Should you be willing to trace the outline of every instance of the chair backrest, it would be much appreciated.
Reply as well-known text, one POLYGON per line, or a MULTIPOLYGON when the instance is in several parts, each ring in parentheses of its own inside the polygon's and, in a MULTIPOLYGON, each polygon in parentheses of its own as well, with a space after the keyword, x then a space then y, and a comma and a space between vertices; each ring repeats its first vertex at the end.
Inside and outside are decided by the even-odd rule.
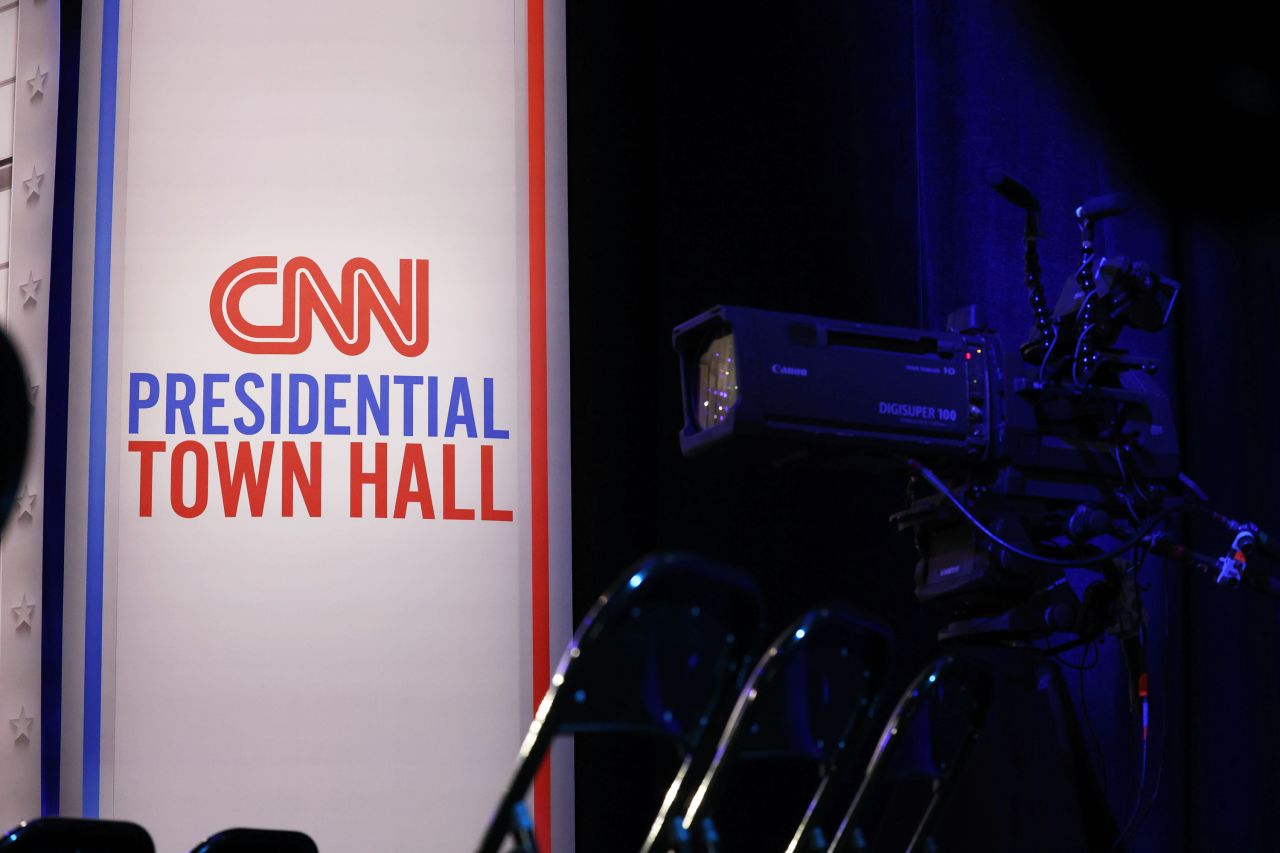
POLYGON ((308 835, 295 831, 241 828, 235 828, 222 831, 210 837, 193 848, 192 853, 318 853, 316 845, 308 835))
MULTIPOLYGON (((713 850, 721 840, 727 850, 741 847, 746 837, 735 844, 726 819, 747 812, 726 799, 727 784, 741 764, 775 758, 797 760, 813 766, 814 789, 788 798, 808 805, 802 812, 789 815, 767 809, 769 822, 787 838, 776 849, 798 850, 808 839, 825 837, 823 822, 830 817, 823 795, 843 768, 843 761, 873 734, 879 701, 891 668, 892 648, 888 632, 871 620, 842 605, 833 604, 809 611, 775 638, 746 681, 718 743, 711 764, 691 798, 684 805, 680 823, 695 849, 713 850)), ((749 828, 756 847, 764 843, 758 823, 749 828)))
POLYGON ((19 357, 5 334, 0 331, 0 530, 4 526, 14 502, 24 466, 28 445, 31 411, 28 393, 28 383, 19 357))
POLYGON ((562 658, 521 747, 515 771, 478 848, 481 853, 495 853, 509 835, 519 835, 518 850, 533 849, 532 834, 521 804, 554 736, 591 731, 648 733, 668 738, 684 756, 687 769, 706 729, 722 724, 732 698, 745 677, 762 630, 762 603, 758 586, 744 574, 691 555, 675 553, 646 557, 622 575, 597 601, 580 624, 562 658))
POLYGON ((961 657, 948 655, 928 665, 905 691, 885 725, 865 776, 829 847, 830 853, 857 851, 914 851, 922 848, 956 774, 962 766, 986 718, 992 698, 995 679, 989 670, 961 657), (899 808, 889 808, 889 799, 898 785, 913 786, 926 804, 904 815, 899 808))
POLYGON ((126 822, 55 817, 46 817, 22 823, 0 836, 0 851, 7 853, 154 853, 154 845, 146 830, 135 824, 126 822))

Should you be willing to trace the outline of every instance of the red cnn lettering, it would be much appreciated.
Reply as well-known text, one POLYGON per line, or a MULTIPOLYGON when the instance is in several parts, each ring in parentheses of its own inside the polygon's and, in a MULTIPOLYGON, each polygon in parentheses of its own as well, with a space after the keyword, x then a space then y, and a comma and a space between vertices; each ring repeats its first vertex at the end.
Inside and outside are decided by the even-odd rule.
POLYGON ((292 441, 283 442, 282 453, 282 471, 283 475, 282 494, 282 517, 294 517, 294 492, 297 491, 305 505, 308 516, 317 518, 321 513, 321 498, 322 446, 320 442, 309 442, 309 463, 304 465, 296 443, 292 441))
POLYGON ((366 473, 363 469, 363 443, 354 441, 350 447, 350 495, 351 517, 358 518, 363 516, 363 486, 372 485, 375 489, 375 518, 387 518, 387 442, 378 442, 374 444, 375 458, 373 471, 366 473))
POLYGON ((274 450, 274 442, 264 442, 256 470, 253 463, 252 447, 246 442, 238 442, 234 467, 230 462, 227 442, 216 442, 214 446, 225 517, 236 517, 241 490, 247 491, 251 517, 259 517, 263 515, 270 465, 274 450))
POLYGON ((455 456, 456 448, 455 444, 445 443, 443 447, 444 489, 444 505, 443 518, 457 520, 473 520, 475 516, 475 510, 456 507, 455 488, 456 480, 455 467, 455 456))
POLYGON ((418 503, 422 519, 430 519, 435 518, 422 445, 414 443, 405 446, 393 516, 397 518, 405 518, 409 502, 418 503))
POLYGON ((513 511, 507 510, 495 509, 493 505, 494 499, 493 477, 494 473, 493 445, 481 445, 481 519, 492 521, 513 521, 513 511))
POLYGON ((216 332, 232 347, 252 354, 299 354, 311 345, 313 322, 318 322, 339 352, 352 356, 364 353, 370 344, 371 320, 375 318, 392 347, 407 358, 422 355, 428 344, 428 261, 424 259, 401 259, 399 263, 399 294, 394 293, 379 269, 368 258, 352 258, 343 266, 337 294, 316 262, 306 257, 293 257, 278 271, 278 256, 253 256, 234 263, 219 276, 210 295, 210 315, 216 332), (280 324, 256 324, 245 318, 240 305, 248 289, 261 286, 280 287, 281 320, 280 324))
POLYGON ((165 441, 148 441, 134 440, 127 443, 128 452, 139 452, 140 472, 140 484, 139 513, 140 517, 151 517, 153 513, 153 469, 154 455, 165 451, 166 445, 165 441))
POLYGON ((195 441, 179 442, 175 447, 171 457, 170 487, 172 507, 179 516, 185 518, 195 518, 205 511, 208 501, 208 453, 204 446, 195 441), (191 504, 187 504, 184 499, 185 471, 185 458, 189 455, 195 458, 195 494, 191 504))

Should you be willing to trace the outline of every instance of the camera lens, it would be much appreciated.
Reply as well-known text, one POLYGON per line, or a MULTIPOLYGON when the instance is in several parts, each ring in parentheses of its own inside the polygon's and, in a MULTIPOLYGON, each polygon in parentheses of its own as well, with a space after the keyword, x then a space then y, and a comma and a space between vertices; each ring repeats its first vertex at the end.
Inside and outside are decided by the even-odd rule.
POLYGON ((735 349, 732 331, 727 330, 710 340, 699 359, 699 375, 695 403, 698 426, 704 430, 722 423, 737 404, 738 397, 737 368, 735 361, 735 349))

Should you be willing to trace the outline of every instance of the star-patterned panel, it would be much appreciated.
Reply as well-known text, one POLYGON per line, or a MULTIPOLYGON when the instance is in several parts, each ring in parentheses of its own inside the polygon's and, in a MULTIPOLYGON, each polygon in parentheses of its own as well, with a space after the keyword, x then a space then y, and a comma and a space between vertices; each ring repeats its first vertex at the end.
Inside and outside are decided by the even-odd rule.
POLYGON ((24 592, 19 603, 10 608, 14 621, 16 630, 20 631, 24 628, 30 630, 33 625, 35 605, 28 602, 26 594, 24 592))
POLYGON ((11 514, 0 535, 0 723, 8 737, 0 737, 0 827, 40 813, 40 754, 48 732, 42 732, 40 628, 43 548, 42 501, 44 457, 44 396, 41 392, 48 352, 48 302, 57 115, 59 4, 43 0, 0 0, 0 294, 0 324, 21 356, 26 370, 32 434, 26 478, 11 514))

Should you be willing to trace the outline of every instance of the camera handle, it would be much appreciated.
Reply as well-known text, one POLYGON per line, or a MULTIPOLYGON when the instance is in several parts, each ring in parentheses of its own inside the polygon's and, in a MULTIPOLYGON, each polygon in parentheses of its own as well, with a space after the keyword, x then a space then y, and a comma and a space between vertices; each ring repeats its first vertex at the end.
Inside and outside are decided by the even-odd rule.
POLYGON ((1026 215, 1024 231, 1024 278, 1028 293, 1028 298, 1036 328, 1036 339, 1028 343, 1026 353, 1029 358, 1039 358, 1051 346, 1055 332, 1044 295, 1038 251, 1040 205, 1033 193, 1025 186, 1000 170, 993 169, 988 172, 987 179, 991 187, 1004 198, 1024 211, 1026 215))
POLYGON ((1076 274, 1077 287, 1082 300, 1077 319, 1078 338, 1072 369, 1073 382, 1086 385, 1099 365, 1099 357, 1093 345, 1092 338, 1098 315, 1098 309, 1093 298, 1095 291, 1092 269, 1095 258, 1095 224, 1102 219, 1122 213, 1131 205, 1131 198, 1124 194, 1111 194, 1092 198, 1076 208, 1075 213, 1081 234, 1081 264, 1076 274))

